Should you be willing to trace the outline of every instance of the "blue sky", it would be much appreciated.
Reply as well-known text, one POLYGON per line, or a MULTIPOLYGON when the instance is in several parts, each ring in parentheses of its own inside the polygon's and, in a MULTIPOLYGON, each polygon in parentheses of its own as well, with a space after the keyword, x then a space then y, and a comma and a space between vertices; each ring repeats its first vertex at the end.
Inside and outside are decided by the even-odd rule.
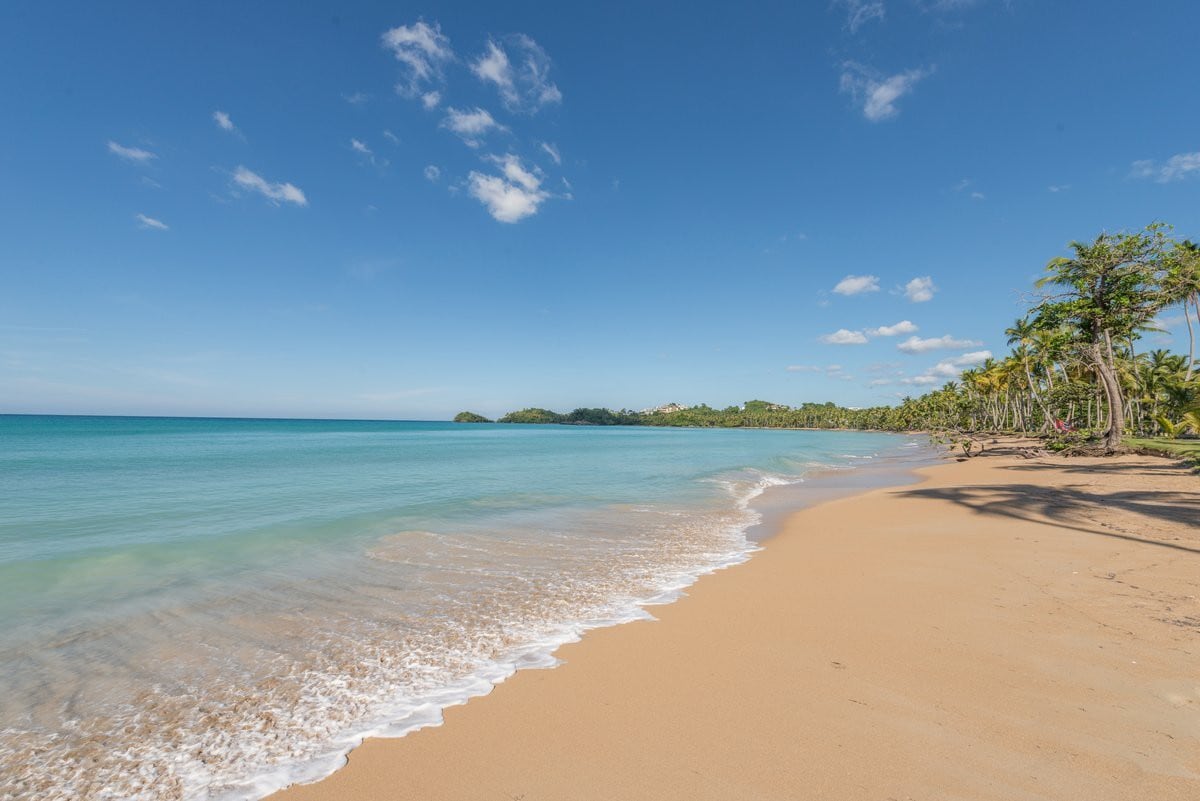
MULTIPOLYGON (((467 407, 490 415, 529 405, 643 407, 671 401, 724 405, 752 398, 871 405, 918 393, 986 352, 1004 353, 1003 335, 1044 264, 1073 240, 1165 219, 1183 236, 1200 237, 1200 105, 1194 103, 1200 6, 1191 1, 1038 3, 1033 0, 842 0, 830 3, 680 4, 312 3, 121 4, 5 2, 0 16, 0 411, 443 419, 467 407)), ((1174 348, 1183 350, 1182 322, 1173 322, 1174 348)))

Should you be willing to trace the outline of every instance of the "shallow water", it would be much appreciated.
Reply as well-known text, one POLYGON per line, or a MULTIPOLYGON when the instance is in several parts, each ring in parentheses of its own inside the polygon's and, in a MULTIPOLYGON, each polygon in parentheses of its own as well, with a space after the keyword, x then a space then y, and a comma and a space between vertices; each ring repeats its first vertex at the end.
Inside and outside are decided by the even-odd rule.
POLYGON ((645 616, 642 605, 671 599, 698 575, 743 560, 755 547, 745 532, 762 518, 750 502, 768 487, 793 484, 809 476, 864 476, 863 464, 910 464, 924 451, 913 437, 839 432, 556 427, 406 423, 0 416, 0 722, 0 798, 256 798, 293 781, 324 776, 366 734, 394 735, 439 721, 442 708, 481 693, 519 667, 553 665, 552 650, 590 627, 645 616))

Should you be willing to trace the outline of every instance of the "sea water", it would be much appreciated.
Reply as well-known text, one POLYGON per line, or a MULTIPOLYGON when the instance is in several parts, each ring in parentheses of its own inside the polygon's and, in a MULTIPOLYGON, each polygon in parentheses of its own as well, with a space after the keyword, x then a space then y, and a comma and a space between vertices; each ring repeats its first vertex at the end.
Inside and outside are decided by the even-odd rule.
POLYGON ((553 666, 553 650, 589 628, 646 617, 645 605, 669 601, 701 574, 742 561, 756 547, 745 534, 760 516, 750 502, 766 488, 873 463, 911 459, 920 442, 912 437, 844 432, 581 427, 395 422, 0 416, 0 798, 75 799, 248 799, 331 772, 365 735, 395 736, 441 720, 441 709, 485 692, 519 668, 553 666))

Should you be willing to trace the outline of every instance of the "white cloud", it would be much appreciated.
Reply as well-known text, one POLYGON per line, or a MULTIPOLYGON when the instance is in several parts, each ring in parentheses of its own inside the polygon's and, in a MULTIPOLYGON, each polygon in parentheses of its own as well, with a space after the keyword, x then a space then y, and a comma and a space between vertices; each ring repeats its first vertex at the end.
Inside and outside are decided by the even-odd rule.
POLYGON ((904 320, 890 326, 883 326, 866 330, 866 335, 874 337, 889 337, 907 334, 913 334, 918 330, 918 326, 908 320, 904 320))
POLYGON ((139 223, 139 227, 146 229, 164 230, 169 230, 169 226, 161 221, 143 214, 139 213, 134 216, 139 223))
POLYGON ((1048 187, 1048 191, 1052 193, 1058 193, 1067 191, 1070 189, 1070 185, 1052 185, 1048 187))
POLYGON ((903 352, 913 354, 942 349, 960 349, 981 345, 980 341, 962 339, 958 339, 950 335, 945 335, 941 337, 923 339, 913 336, 897 345, 897 349, 903 352))
POLYGON ((551 143, 541 142, 540 145, 541 149, 549 155, 556 165, 561 165, 562 161, 562 158, 557 146, 551 143))
POLYGON ((977 191, 973 191, 970 195, 971 198, 975 200, 983 200, 986 196, 981 192, 977 191))
POLYGON ((388 129, 384 129, 382 136, 390 142, 395 145, 401 145, 401 140, 393 132, 388 129))
POLYGON ((856 33, 861 26, 872 20, 883 20, 885 16, 885 6, 883 0, 834 0, 834 5, 845 7, 847 17, 846 28, 852 33, 856 33))
POLYGON ((868 275, 858 276, 849 274, 835 285, 833 292, 847 296, 879 291, 879 280, 878 276, 868 275))
POLYGON ((867 386, 874 387, 889 385, 894 382, 890 379, 882 378, 877 378, 879 379, 874 379, 869 382, 867 386))
POLYGON ((410 26, 399 26, 386 31, 381 37, 384 46, 391 50, 394 56, 404 67, 402 81, 396 85, 397 92, 410 97, 420 95, 424 85, 441 79, 443 64, 453 59, 453 52, 448 38, 442 34, 438 22, 431 26, 422 20, 410 26))
POLYGON ((965 368, 972 367, 985 362, 993 357, 991 350, 980 350, 941 360, 935 365, 919 375, 901 379, 901 383, 913 385, 929 385, 942 383, 948 380, 957 378, 965 368))
POLYGON ((1181 154, 1170 157, 1160 172, 1160 181, 1167 182, 1181 180, 1196 173, 1200 172, 1200 151, 1191 153, 1181 154))
POLYGON ((846 329, 841 329, 831 334, 822 335, 819 339, 823 343, 837 345, 849 345, 866 344, 868 340, 865 334, 861 331, 857 330, 853 331, 846 329))
POLYGON ((472 71, 479 79, 496 87, 506 107, 511 110, 533 112, 548 104, 561 102, 562 94, 556 85, 549 80, 550 60, 544 50, 531 38, 522 34, 508 37, 500 44, 493 40, 488 41, 486 50, 471 66, 472 71), (515 53, 515 61, 509 57, 509 49, 515 53))
POLYGON ((217 126, 223 130, 229 132, 234 132, 237 130, 228 113, 218 110, 213 112, 212 117, 217 126))
POLYGON ((511 64, 505 51, 493 41, 488 41, 487 46, 487 52, 478 58, 471 68, 477 77, 486 82, 490 82, 496 85, 499 89, 506 102, 517 99, 511 64))
POLYGON ((365 104, 370 99, 370 95, 361 91, 356 91, 351 94, 341 94, 344 101, 351 105, 358 106, 365 104))
POLYGON ((855 62, 844 62, 840 83, 841 91, 850 94, 856 102, 861 104, 864 116, 871 122, 878 122, 895 116, 899 113, 895 103, 906 95, 911 93, 918 82, 933 73, 933 68, 915 69, 887 77, 881 75, 875 71, 855 62))
POLYGON ((974 366, 982 363, 993 357, 993 353, 989 350, 981 350, 967 353, 940 361, 927 372, 931 374, 946 376, 957 376, 964 368, 974 366))
POLYGON ((489 175, 474 171, 469 174, 469 193, 486 207, 493 218, 501 222, 514 223, 537 213, 541 204, 551 195, 541 188, 542 178, 540 172, 526 170, 518 157, 510 154, 502 158, 493 156, 492 160, 501 167, 503 176, 489 175))
POLYGON ((441 101, 441 93, 437 91, 430 91, 421 95, 421 100, 425 109, 430 110, 438 106, 441 101))
POLYGON ((932 300, 937 289, 930 276, 914 278, 905 285, 904 294, 910 302, 917 303, 926 302, 932 300))
POLYGON ((381 160, 377 158, 373 150, 364 142, 355 138, 350 138, 350 146, 353 151, 361 156, 373 166, 381 167, 386 167, 389 162, 385 159, 381 160))
POLYGON ((1159 183, 1166 183, 1183 180, 1190 177, 1200 175, 1200 151, 1187 153, 1182 153, 1172 156, 1164 163, 1160 165, 1151 160, 1134 161, 1130 172, 1133 177, 1151 179, 1159 183))
POLYGON ((455 133, 470 147, 479 147, 481 143, 481 137, 494 130, 503 131, 508 129, 496 122, 488 111, 478 107, 471 110, 462 110, 451 107, 447 109, 447 115, 440 124, 455 133))
POLYGON ((431 182, 436 182, 440 179, 441 173, 440 168, 435 165, 429 165, 424 168, 423 174, 426 179, 431 182))
POLYGON ((308 202, 302 190, 290 183, 271 183, 243 166, 239 166, 233 176, 234 182, 241 188, 259 193, 277 204, 281 202, 291 203, 300 206, 307 206, 308 202))
POLYGON ((159 157, 154 153, 137 147, 127 147, 119 144, 114 141, 109 140, 107 144, 108 151, 122 159, 128 161, 135 163, 144 164, 159 157))

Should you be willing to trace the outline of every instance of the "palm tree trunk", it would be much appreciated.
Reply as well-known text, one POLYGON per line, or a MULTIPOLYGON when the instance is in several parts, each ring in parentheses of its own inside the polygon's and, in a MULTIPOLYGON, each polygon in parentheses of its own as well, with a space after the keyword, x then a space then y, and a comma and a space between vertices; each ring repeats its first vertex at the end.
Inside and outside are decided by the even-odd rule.
POLYGON ((1054 422, 1052 415, 1036 389, 1032 373, 1028 359, 1024 359, 1023 363, 1031 395, 1043 412, 1045 419, 1041 430, 1045 430, 1049 427, 1053 426, 1054 422))
MULTIPOLYGON (((1195 336, 1188 308, 1187 300, 1184 301, 1184 318, 1187 324, 1189 336, 1189 346, 1188 361, 1186 369, 1185 381, 1190 381, 1193 373, 1195 346, 1196 345, 1195 336)), ((1192 294, 1191 300, 1196 309, 1197 321, 1200 322, 1200 295, 1192 294)))
MULTIPOLYGON (((1100 342, 1094 340, 1092 347, 1092 354, 1096 370, 1108 404, 1109 414, 1104 446, 1106 454, 1116 453, 1121 447, 1125 414, 1123 394, 1113 364, 1106 359, 1100 342)), ((1111 354, 1111 339, 1107 338, 1109 354, 1111 354)))

